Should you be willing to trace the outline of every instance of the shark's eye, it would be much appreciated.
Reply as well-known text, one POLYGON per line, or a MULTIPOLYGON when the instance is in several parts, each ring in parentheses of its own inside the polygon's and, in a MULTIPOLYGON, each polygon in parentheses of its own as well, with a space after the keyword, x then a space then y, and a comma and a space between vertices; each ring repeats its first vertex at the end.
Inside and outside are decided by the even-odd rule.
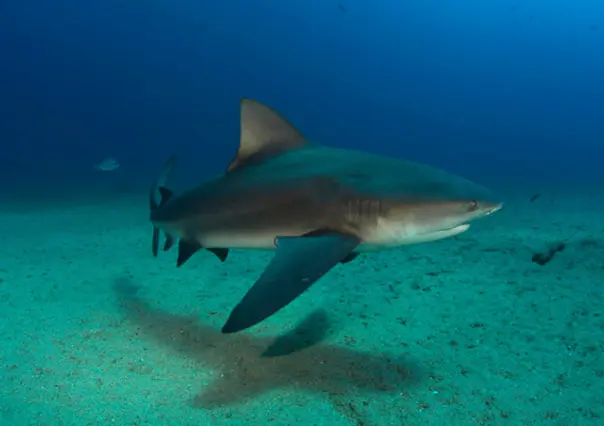
POLYGON ((474 200, 473 200, 468 203, 468 205, 469 211, 473 211, 477 210, 478 206, 478 202, 474 200))

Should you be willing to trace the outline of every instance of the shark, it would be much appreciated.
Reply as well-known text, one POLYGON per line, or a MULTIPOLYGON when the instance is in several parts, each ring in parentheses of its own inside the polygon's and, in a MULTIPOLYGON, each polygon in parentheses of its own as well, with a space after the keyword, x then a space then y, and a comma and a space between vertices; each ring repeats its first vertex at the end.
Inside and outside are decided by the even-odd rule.
POLYGON ((255 99, 243 98, 240 102, 240 140, 237 152, 224 173, 178 195, 166 185, 175 162, 175 155, 170 157, 152 184, 150 195, 150 220, 153 226, 152 254, 158 256, 161 233, 165 235, 163 250, 167 251, 178 241, 177 267, 181 266, 203 248, 225 262, 230 249, 249 249, 272 250, 274 254, 267 267, 232 310, 222 328, 222 334, 236 333, 255 326, 288 305, 336 266, 350 262, 363 253, 440 240, 458 235, 468 230, 471 222, 497 212, 504 205, 487 188, 440 169, 418 163, 356 150, 330 147, 309 142, 305 136, 276 110, 255 99))

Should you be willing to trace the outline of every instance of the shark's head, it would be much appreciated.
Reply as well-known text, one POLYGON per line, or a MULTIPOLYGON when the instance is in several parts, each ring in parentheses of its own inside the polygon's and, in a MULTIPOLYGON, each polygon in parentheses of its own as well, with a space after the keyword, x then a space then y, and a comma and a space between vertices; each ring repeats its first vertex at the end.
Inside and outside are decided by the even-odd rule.
POLYGON ((491 214, 502 208, 503 204, 499 202, 468 200, 400 200, 385 203, 375 228, 373 237, 382 244, 397 245, 420 243, 442 239, 459 234, 467 230, 471 221, 491 214))

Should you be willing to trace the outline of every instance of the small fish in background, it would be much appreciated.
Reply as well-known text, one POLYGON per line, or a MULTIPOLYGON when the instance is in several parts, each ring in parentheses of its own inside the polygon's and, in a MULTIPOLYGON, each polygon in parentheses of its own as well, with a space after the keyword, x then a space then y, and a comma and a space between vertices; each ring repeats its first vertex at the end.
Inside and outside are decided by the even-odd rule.
POLYGON ((346 13, 346 10, 342 3, 338 3, 338 7, 339 9, 342 13, 346 13))
POLYGON ((120 164, 114 158, 110 157, 108 157, 98 164, 94 166, 94 169, 105 172, 110 172, 115 170, 119 168, 120 164))
POLYGON ((539 193, 535 193, 529 200, 530 203, 533 203, 534 202, 541 197, 541 194, 539 193))

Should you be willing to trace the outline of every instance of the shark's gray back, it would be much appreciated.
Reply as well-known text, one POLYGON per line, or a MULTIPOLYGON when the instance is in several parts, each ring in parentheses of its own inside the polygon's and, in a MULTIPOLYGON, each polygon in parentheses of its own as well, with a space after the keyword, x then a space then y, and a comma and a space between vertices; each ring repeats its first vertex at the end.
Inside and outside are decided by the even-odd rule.
POLYGON ((193 213, 201 215, 219 212, 223 215, 234 209, 240 212, 245 209, 252 211, 268 204, 267 197, 277 202, 288 197, 300 197, 310 202, 315 200, 317 185, 321 185, 323 196, 328 197, 344 192, 379 198, 414 201, 431 200, 489 200, 494 198, 488 189, 453 174, 422 164, 351 150, 329 148, 318 146, 307 146, 250 164, 203 183, 170 201, 156 217, 161 220, 178 220, 193 213), (333 191, 328 187, 333 184, 333 191))
POLYGON ((224 191, 228 188, 235 190, 273 185, 299 180, 318 178, 330 178, 338 184, 353 191, 374 196, 416 199, 453 200, 470 200, 475 199, 488 200, 494 197, 491 191, 466 179, 433 167, 404 160, 351 150, 329 148, 318 146, 311 146, 288 152, 260 163, 247 166, 215 181, 224 191))

